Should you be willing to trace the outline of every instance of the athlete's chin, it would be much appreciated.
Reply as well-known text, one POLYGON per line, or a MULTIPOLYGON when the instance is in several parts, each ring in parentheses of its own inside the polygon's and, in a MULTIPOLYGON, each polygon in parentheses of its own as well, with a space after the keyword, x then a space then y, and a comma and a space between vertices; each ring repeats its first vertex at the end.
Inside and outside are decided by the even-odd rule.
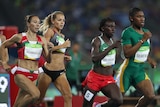
POLYGON ((38 33, 38 29, 37 31, 33 31, 33 33, 38 33))
POLYGON ((61 30, 64 28, 62 27, 58 28, 61 30))
POLYGON ((143 26, 146 24, 142 23, 140 25, 141 27, 145 27, 143 26))
POLYGON ((113 34, 108 35, 109 38, 112 38, 113 36, 113 34))

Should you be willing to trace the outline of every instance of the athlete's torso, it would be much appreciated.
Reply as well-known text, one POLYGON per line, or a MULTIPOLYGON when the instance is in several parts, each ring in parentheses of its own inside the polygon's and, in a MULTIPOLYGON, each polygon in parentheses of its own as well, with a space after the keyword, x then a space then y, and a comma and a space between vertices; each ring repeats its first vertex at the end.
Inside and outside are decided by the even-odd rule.
MULTIPOLYGON (((127 58, 129 61, 128 65, 134 66, 138 65, 136 66, 142 65, 139 63, 144 63, 146 61, 149 54, 150 48, 150 41, 148 40, 146 41, 142 44, 140 48, 135 54, 136 55, 134 55, 129 58, 127 58)), ((138 33, 139 32, 137 32, 131 27, 129 27, 125 29, 122 33, 122 43, 123 45, 127 45, 129 44, 133 46, 137 44, 139 41, 140 40, 143 38, 143 35, 138 33)), ((143 29, 144 32, 148 31, 147 29, 143 29)))
POLYGON ((37 70, 38 66, 38 61, 42 53, 42 47, 43 43, 40 37, 38 35, 37 37, 37 41, 28 41, 27 36, 26 38, 26 33, 22 33, 22 38, 20 42, 18 44, 17 42, 18 52, 18 66, 28 69, 37 70))
MULTIPOLYGON (((46 63, 45 66, 48 70, 55 71, 64 70, 65 68, 64 61, 64 57, 66 49, 67 48, 63 48, 56 51, 54 51, 50 54, 51 56, 51 62, 50 63, 46 63)), ((55 32, 54 31, 54 35, 51 37, 50 42, 54 44, 54 46, 62 45, 65 41, 64 37, 59 34, 55 32)))
MULTIPOLYGON (((98 73, 104 75, 112 75, 113 74, 113 70, 112 66, 115 64, 116 54, 116 50, 114 49, 112 49, 103 59, 98 62, 95 62, 93 66, 93 70, 98 73)), ((110 46, 106 43, 104 41, 100 35, 99 37, 98 37, 101 43, 100 46, 99 51, 102 52, 110 46)), ((110 40, 113 45, 113 41, 111 38, 110 40)))

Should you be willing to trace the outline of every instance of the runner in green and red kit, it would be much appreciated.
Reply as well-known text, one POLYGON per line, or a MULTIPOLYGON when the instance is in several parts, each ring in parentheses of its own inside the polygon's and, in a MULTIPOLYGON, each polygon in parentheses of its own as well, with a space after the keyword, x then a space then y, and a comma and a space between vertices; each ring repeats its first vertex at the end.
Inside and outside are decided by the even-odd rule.
POLYGON ((123 102, 122 94, 121 93, 114 79, 113 74, 113 66, 115 65, 116 57, 116 51, 118 47, 119 47, 121 42, 119 41, 114 41, 113 39, 113 35, 115 31, 115 22, 110 18, 104 18, 106 19, 102 19, 100 23, 99 30, 101 31, 101 35, 100 35, 96 37, 92 40, 92 44, 91 55, 93 63, 93 67, 88 73, 88 74, 82 84, 83 88, 84 86, 84 90, 83 92, 84 98, 83 107, 119 107, 123 102), (105 96, 109 98, 108 102, 99 103, 97 102, 93 102, 96 95, 100 90, 105 96))

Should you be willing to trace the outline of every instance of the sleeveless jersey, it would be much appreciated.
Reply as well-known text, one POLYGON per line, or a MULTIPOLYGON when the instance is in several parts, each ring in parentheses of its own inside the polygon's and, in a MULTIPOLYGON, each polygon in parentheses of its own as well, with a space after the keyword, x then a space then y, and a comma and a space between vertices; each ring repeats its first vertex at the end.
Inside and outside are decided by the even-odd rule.
MULTIPOLYGON (((149 39, 143 43, 137 52, 133 56, 129 58, 129 66, 131 63, 131 65, 135 64, 134 65, 137 63, 142 63, 146 61, 147 61, 148 56, 150 51, 150 41, 149 39)), ((143 35, 138 33, 139 32, 137 32, 131 27, 129 27, 125 29, 122 33, 122 41, 123 45, 131 44, 133 46, 137 44, 137 42, 138 42, 142 39, 143 35)), ((148 31, 148 30, 143 28, 144 33, 145 32, 148 31)))
MULTIPOLYGON (((100 61, 100 65, 104 66, 102 67, 110 66, 115 64, 116 55, 116 51, 117 50, 114 49, 110 50, 108 54, 100 61)), ((101 36, 98 36, 100 40, 100 42, 101 42, 99 51, 102 52, 109 47, 109 45, 105 43, 103 39, 102 40, 101 36)), ((112 43, 114 42, 112 41, 114 40, 110 39, 112 43)))
POLYGON ((43 44, 41 39, 37 34, 37 41, 28 41, 27 36, 26 38, 26 33, 22 33, 22 38, 20 42, 21 43, 17 43, 18 49, 18 59, 24 59, 35 60, 39 60, 40 57, 42 53, 42 46, 43 44))
MULTIPOLYGON (((62 45, 65 41, 63 37, 59 35, 55 32, 51 39, 50 38, 50 42, 51 42, 55 45, 53 46, 62 45)), ((64 48, 57 50, 57 52, 65 53, 66 49, 67 48, 64 48)))

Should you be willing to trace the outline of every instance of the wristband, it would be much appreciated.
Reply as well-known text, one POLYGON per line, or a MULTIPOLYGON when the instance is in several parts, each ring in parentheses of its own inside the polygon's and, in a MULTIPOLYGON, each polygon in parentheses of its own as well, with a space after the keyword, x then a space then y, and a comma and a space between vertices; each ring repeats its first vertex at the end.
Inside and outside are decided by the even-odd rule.
POLYGON ((142 40, 139 41, 143 44, 145 42, 142 40))

